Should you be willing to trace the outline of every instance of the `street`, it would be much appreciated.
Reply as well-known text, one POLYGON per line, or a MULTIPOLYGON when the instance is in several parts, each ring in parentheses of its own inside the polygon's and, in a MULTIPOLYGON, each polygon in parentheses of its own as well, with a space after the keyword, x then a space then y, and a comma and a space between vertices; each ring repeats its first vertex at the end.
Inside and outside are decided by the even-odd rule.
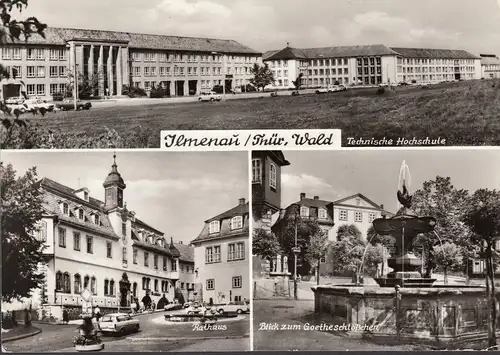
MULTIPOLYGON (((164 316, 168 312, 159 312, 155 313, 139 315, 141 330, 137 333, 120 336, 102 336, 101 338, 105 345, 104 351, 111 352, 150 351, 198 351, 202 350, 209 351, 213 350, 222 351, 244 351, 250 349, 249 328, 249 315, 240 316, 235 320, 221 320, 217 323, 226 325, 226 330, 196 330, 192 323, 168 323, 164 320, 164 316)), ((33 324, 43 331, 38 335, 6 343, 3 347, 10 352, 74 352, 72 341, 76 333, 77 325, 61 325, 41 323, 33 324)))

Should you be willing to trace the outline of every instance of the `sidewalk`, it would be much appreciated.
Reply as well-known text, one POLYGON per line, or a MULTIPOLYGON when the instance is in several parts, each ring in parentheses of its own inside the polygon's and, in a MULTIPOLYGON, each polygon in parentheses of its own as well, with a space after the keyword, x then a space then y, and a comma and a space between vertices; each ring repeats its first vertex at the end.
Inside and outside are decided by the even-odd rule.
POLYGON ((2 339, 2 343, 6 343, 12 341, 25 338, 39 334, 42 330, 34 326, 25 327, 24 324, 19 324, 19 325, 10 330, 6 330, 2 329, 2 333, 1 335, 2 339))

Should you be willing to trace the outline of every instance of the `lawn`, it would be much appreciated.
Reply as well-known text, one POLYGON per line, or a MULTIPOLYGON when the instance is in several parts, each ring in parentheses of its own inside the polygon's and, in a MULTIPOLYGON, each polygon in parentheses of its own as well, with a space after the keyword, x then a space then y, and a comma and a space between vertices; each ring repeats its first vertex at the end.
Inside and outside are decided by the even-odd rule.
POLYGON ((225 101, 218 103, 163 103, 144 106, 118 106, 95 108, 89 111, 50 113, 43 118, 26 116, 29 121, 30 132, 8 142, 1 138, 5 148, 30 148, 49 147, 62 148, 125 147, 159 147, 159 130, 272 129, 338 128, 342 130, 344 145, 348 137, 370 139, 427 138, 445 138, 447 145, 500 145, 500 80, 479 80, 440 84, 427 88, 401 87, 378 94, 374 88, 332 94, 271 97, 225 101), (54 133, 49 138, 48 130, 54 133))

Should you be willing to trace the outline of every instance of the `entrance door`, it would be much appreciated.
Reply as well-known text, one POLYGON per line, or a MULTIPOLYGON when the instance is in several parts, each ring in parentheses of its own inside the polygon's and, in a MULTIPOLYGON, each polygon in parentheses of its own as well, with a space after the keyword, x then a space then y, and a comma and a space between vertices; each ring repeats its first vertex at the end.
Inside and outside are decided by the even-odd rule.
POLYGON ((176 81, 176 96, 184 96, 184 81, 176 81))

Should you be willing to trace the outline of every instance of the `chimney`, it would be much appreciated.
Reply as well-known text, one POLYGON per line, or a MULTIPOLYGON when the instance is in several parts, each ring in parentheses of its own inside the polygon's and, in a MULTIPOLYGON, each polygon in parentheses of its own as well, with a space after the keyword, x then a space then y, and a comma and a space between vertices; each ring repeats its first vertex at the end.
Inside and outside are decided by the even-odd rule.
POLYGON ((381 211, 382 210, 384 210, 384 206, 382 203, 380 206, 381 211))
POLYGON ((319 196, 314 196, 314 200, 319 200, 319 196))
POLYGON ((245 201, 246 202, 245 198, 240 198, 239 201, 239 205, 245 205, 245 201))
POLYGON ((306 193, 300 193, 300 200, 302 200, 306 198, 306 193))

